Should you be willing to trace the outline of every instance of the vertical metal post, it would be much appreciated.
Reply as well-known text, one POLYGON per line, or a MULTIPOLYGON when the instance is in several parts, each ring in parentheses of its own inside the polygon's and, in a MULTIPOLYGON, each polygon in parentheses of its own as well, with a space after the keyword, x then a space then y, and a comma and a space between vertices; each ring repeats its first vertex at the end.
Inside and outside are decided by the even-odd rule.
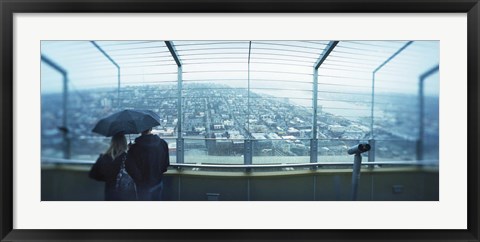
POLYGON ((318 95, 318 68, 314 68, 313 71, 313 89, 312 106, 313 110, 312 127, 312 137, 310 147, 310 163, 317 163, 318 161, 318 148, 317 127, 318 101, 317 103, 318 95))
POLYGON ((182 72, 182 68, 180 65, 177 70, 178 74, 177 87, 177 136, 177 163, 184 163, 184 141, 182 131, 183 114, 182 109, 182 93, 183 85, 182 72))
POLYGON ((376 72, 375 70, 372 74, 372 79, 371 96, 371 116, 370 133, 370 140, 373 140, 374 138, 374 133, 373 135, 374 130, 373 125, 374 127, 374 100, 375 94, 374 96, 375 90, 375 76, 376 72))
POLYGON ((120 92, 121 76, 121 70, 119 66, 118 65, 117 72, 117 79, 118 83, 117 88, 117 107, 119 110, 121 106, 120 102, 121 102, 120 96, 120 92))
POLYGON ((424 117, 424 79, 420 77, 419 82, 418 98, 419 108, 419 132, 416 145, 416 158, 418 161, 423 160, 423 146, 424 126, 424 121, 423 123, 424 117))
POLYGON ((182 66, 182 62, 180 58, 177 53, 176 49, 174 45, 171 41, 165 41, 165 44, 177 65, 178 69, 177 70, 177 139, 176 143, 177 147, 177 163, 184 163, 184 141, 182 133, 183 118, 182 107, 182 95, 183 83, 182 72, 183 74, 182 66))
POLYGON ((68 94, 69 96, 68 89, 68 76, 66 73, 63 77, 63 118, 62 123, 63 129, 64 149, 64 158, 66 159, 70 159, 71 157, 71 143, 69 131, 68 126, 68 94))
POLYGON ((435 73, 439 71, 439 65, 435 66, 424 73, 419 77, 419 90, 418 94, 419 108, 419 132, 417 141, 416 146, 416 158, 418 161, 423 160, 423 153, 424 153, 423 149, 424 125, 424 82, 426 78, 435 73))
POLYGON ((248 61, 247 72, 247 127, 249 138, 250 136, 250 98, 250 65, 251 47, 251 42, 250 40, 249 45, 248 61))
MULTIPOLYGON (((247 137, 245 137, 244 144, 244 164, 246 165, 250 165, 252 164, 253 156, 253 142, 250 130, 250 67, 251 47, 252 43, 250 40, 249 45, 247 73, 247 113, 246 111, 247 119, 246 117, 247 125, 247 137)), ((252 169, 248 168, 245 170, 248 172, 252 169)))
MULTIPOLYGON (((313 116, 312 123, 313 121, 312 133, 312 137, 310 145, 311 145, 310 150, 310 163, 318 163, 318 143, 317 132, 318 134, 317 125, 318 103, 318 70, 323 63, 339 42, 340 41, 330 41, 322 52, 317 60, 312 67, 314 68, 313 75, 313 98, 312 102, 313 110, 313 116)), ((312 167, 312 169, 316 169, 316 167, 312 167)))
MULTIPOLYGON (((248 138, 244 140, 244 165, 250 165, 252 164, 253 150, 253 141, 249 138, 248 138)), ((245 170, 248 172, 252 169, 248 168, 245 170)))
POLYGON ((368 141, 368 145, 369 144, 371 148, 368 152, 368 162, 374 162, 375 160, 375 148, 376 150, 375 143, 376 143, 374 139, 369 139, 368 141))

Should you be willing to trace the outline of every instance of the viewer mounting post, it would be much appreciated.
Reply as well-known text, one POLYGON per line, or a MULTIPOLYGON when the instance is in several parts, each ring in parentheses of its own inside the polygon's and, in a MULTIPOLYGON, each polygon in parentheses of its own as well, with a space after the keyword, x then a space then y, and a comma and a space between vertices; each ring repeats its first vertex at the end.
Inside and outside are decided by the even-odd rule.
POLYGON ((352 147, 347 151, 349 155, 354 155, 354 159, 352 175, 352 201, 358 200, 357 199, 358 187, 358 183, 360 179, 360 173, 362 157, 361 154, 362 153, 369 151, 371 148, 369 144, 365 144, 361 143, 352 147))
POLYGON ((164 41, 177 66, 177 123, 177 136, 176 149, 177 163, 184 163, 184 142, 182 132, 182 115, 183 117, 182 108, 182 97, 183 81, 182 72, 183 74, 182 66, 182 62, 172 41, 164 41))

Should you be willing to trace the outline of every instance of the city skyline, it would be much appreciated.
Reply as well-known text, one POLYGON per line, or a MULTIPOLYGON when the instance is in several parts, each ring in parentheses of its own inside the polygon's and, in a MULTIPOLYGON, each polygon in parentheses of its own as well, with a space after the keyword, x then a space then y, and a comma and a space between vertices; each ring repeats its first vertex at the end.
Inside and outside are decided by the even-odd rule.
MULTIPOLYGON (((207 156, 223 155, 234 156, 243 150, 243 140, 273 140, 278 143, 298 142, 286 150, 282 144, 275 145, 277 149, 272 149, 274 143, 264 145, 264 155, 297 156, 308 156, 312 129, 312 112, 281 99, 269 98, 255 94, 251 94, 256 101, 250 108, 250 115, 246 110, 246 93, 240 93, 230 89, 215 89, 204 83, 203 88, 191 89, 185 95, 182 107, 182 128, 187 147, 191 146, 191 150, 203 150, 207 156), (233 148, 233 143, 216 146, 228 153, 219 153, 213 150, 207 141, 194 141, 198 139, 213 138, 217 140, 242 140, 241 147, 233 148)), ((121 108, 115 107, 116 91, 104 93, 100 90, 84 92, 82 98, 75 96, 71 99, 69 118, 70 131, 77 143, 75 150, 82 149, 81 153, 88 154, 95 150, 99 152, 109 143, 92 133, 91 129, 98 119, 116 110, 127 108, 149 109, 158 112, 164 122, 153 131, 169 141, 170 147, 175 147, 178 123, 176 98, 153 98, 157 95, 172 96, 176 90, 165 91, 155 86, 137 86, 124 89, 123 94, 131 98, 122 100, 121 108)), ((347 118, 320 108, 318 115, 318 140, 326 140, 319 143, 319 155, 341 156, 349 143, 357 141, 367 141, 370 137, 369 118, 360 115, 355 118, 347 118)), ((387 110, 381 115, 375 116, 376 140, 393 140, 386 143, 386 147, 379 150, 378 155, 385 156, 397 142, 403 143, 402 147, 407 147, 402 156, 399 152, 396 157, 414 158, 414 146, 418 131, 416 116, 410 112, 406 113, 393 109, 387 110), (398 126, 395 120, 403 120, 404 125, 398 126)), ((56 97, 56 101, 49 98, 42 101, 42 138, 45 145, 56 136, 58 144, 63 143, 56 126, 60 126, 61 114, 55 107, 59 106, 61 95, 51 94, 44 97, 56 97)), ((433 142, 438 142, 438 99, 427 99, 427 104, 431 109, 427 112, 430 122, 426 132, 430 136, 434 137, 433 142)), ((389 96, 390 103, 395 103, 397 99, 389 96)), ((416 103, 411 98, 406 107, 416 103)), ((438 157, 438 150, 428 151, 438 157)), ((196 159, 200 154, 196 152, 196 159)), ((186 162, 192 162, 188 158, 186 162)))

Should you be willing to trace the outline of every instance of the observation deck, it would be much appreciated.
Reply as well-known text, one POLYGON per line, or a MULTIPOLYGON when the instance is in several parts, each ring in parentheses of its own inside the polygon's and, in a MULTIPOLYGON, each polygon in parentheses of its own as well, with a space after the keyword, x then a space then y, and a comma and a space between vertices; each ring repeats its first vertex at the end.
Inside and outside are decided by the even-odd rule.
MULTIPOLYGON (((348 148, 359 143, 369 143, 371 150, 364 153, 356 201, 435 201, 439 199, 439 41, 167 41, 93 41, 41 41, 42 123, 42 201, 103 201, 103 184, 88 178, 88 172, 96 157, 107 149, 110 139, 90 132, 97 120, 116 111, 127 109, 149 109, 160 115, 162 123, 152 131, 169 144, 171 165, 165 175, 163 199, 172 201, 351 201, 353 157, 347 154, 348 148)), ((127 139, 133 141, 138 135, 128 135, 127 139)))

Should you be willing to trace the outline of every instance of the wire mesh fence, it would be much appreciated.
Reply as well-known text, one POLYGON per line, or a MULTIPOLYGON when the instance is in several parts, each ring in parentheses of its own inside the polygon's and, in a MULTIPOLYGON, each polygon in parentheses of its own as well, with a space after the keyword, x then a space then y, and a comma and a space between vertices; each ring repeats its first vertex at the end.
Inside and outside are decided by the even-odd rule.
POLYGON ((91 129, 100 118, 123 109, 149 109, 161 115, 161 125, 154 128, 154 132, 166 140, 170 148, 171 160, 178 161, 189 163, 210 163, 243 164, 250 159, 253 164, 274 163, 306 163, 314 161, 351 161, 345 150, 356 143, 375 140, 374 151, 366 155, 372 160, 418 160, 418 150, 422 151, 422 159, 438 159, 438 143, 439 74, 435 72, 423 81, 421 95, 419 76, 439 62, 439 46, 437 41, 339 41, 316 71, 314 65, 329 46, 330 41, 171 41, 176 49, 173 55, 164 41, 140 41, 42 41, 42 55, 52 60, 68 72, 68 80, 65 85, 61 75, 43 62, 41 68, 42 100, 42 157, 68 157, 74 159, 92 159, 107 148, 109 139, 92 133, 91 129), (67 140, 70 147, 65 155, 67 140), (175 57, 182 61, 180 67, 175 57), (67 99, 63 94, 67 89, 67 99), (250 147, 247 141, 253 141, 250 147))

